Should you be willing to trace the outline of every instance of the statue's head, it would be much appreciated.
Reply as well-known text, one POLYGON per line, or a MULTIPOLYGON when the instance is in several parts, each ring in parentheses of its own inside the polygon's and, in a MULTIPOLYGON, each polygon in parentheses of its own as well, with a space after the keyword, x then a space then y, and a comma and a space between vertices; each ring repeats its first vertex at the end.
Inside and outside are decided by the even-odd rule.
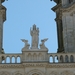
POLYGON ((33 30, 36 30, 36 25, 34 23, 33 28, 33 30))

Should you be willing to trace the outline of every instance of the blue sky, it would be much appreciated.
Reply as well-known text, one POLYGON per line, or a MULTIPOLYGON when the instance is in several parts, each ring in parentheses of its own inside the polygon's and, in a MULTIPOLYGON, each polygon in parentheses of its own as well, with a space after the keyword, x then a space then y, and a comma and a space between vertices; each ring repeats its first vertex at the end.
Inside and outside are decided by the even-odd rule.
POLYGON ((48 38, 48 40, 45 44, 47 48, 48 48, 50 53, 53 53, 57 51, 57 35, 56 24, 54 20, 55 18, 55 14, 51 9, 55 4, 56 3, 49 1, 51 0, 7 0, 9 1, 5 1, 3 4, 7 9, 7 14, 6 12, 7 16, 6 14, 7 19, 4 23, 3 36, 3 47, 6 53, 20 53, 22 48, 24 47, 24 43, 19 39, 27 39, 31 45, 30 26, 31 28, 33 24, 34 24, 38 25, 36 26, 39 27, 40 31, 39 36, 39 43, 40 45, 40 40, 46 38, 48 38))

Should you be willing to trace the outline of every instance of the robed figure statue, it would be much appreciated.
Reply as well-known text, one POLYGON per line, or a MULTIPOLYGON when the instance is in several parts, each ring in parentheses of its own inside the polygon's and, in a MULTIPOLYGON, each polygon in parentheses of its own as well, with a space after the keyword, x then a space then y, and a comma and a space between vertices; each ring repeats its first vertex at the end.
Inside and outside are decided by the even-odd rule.
POLYGON ((36 27, 35 23, 31 29, 30 27, 30 33, 32 37, 32 40, 31 49, 38 49, 39 37, 39 28, 36 28, 36 27))

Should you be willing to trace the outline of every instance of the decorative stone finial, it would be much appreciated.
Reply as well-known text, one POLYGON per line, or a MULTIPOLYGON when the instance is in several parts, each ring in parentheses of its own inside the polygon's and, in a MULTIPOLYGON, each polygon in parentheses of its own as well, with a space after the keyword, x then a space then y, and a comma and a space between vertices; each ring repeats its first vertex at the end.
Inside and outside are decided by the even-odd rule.
POLYGON ((32 40, 31 49, 38 49, 39 37, 39 28, 37 28, 35 24, 34 24, 32 28, 30 28, 30 33, 32 37, 32 40))

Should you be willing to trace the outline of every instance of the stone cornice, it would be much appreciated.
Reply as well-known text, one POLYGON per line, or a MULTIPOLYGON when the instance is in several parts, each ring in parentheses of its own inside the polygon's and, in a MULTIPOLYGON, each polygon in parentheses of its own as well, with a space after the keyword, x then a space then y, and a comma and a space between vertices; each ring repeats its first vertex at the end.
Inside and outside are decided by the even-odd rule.
POLYGON ((57 5, 52 8, 52 9, 54 12, 59 8, 61 8, 61 3, 57 5))
POLYGON ((48 50, 46 49, 25 49, 27 50, 22 50, 22 52, 48 52, 48 50))
POLYGON ((40 67, 53 68, 75 68, 75 63, 60 63, 56 64, 44 63, 23 63, 19 64, 0 64, 0 68, 19 68, 32 67, 40 67))
POLYGON ((22 68, 25 67, 21 64, 0 64, 0 68, 22 68))

